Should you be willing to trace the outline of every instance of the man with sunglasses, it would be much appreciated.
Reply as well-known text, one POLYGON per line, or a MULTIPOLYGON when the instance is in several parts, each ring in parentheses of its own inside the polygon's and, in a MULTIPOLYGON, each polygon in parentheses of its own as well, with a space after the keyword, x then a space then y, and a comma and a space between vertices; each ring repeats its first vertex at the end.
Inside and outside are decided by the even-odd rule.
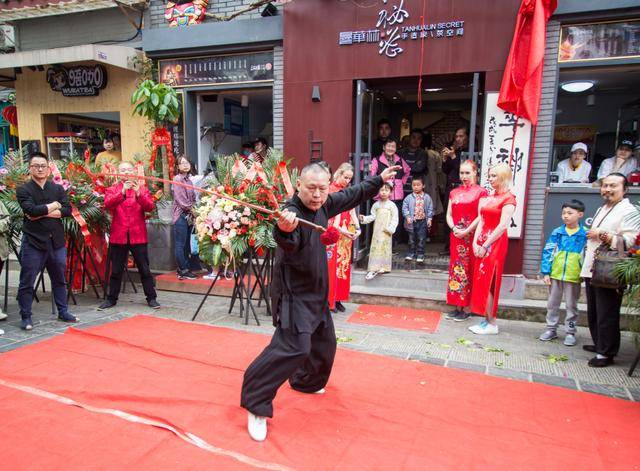
POLYGON ((67 289, 65 276, 66 266, 66 252, 64 231, 61 218, 71 216, 71 209, 66 192, 63 187, 49 180, 50 171, 48 159, 45 154, 38 152, 31 155, 28 160, 30 180, 16 189, 17 200, 24 212, 23 233, 20 255, 21 266, 19 287, 17 296, 21 315, 21 329, 32 330, 33 326, 31 309, 36 278, 45 266, 51 280, 53 294, 58 313, 58 320, 65 322, 77 322, 77 318, 68 312, 67 297, 67 289))

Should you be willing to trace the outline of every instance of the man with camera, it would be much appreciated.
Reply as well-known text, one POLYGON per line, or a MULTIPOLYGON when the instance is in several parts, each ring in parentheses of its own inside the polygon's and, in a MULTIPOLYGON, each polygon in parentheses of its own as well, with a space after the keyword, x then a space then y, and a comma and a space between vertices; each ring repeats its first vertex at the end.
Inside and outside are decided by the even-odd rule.
POLYGON ((148 305, 156 310, 160 308, 154 286, 154 280, 149 268, 149 262, 147 248, 147 232, 145 220, 145 212, 153 211, 155 204, 143 180, 136 176, 133 165, 129 162, 121 162, 118 167, 118 181, 105 192, 105 208, 111 212, 112 220, 109 242, 109 247, 111 270, 107 299, 98 307, 99 311, 111 308, 117 304, 122 279, 129 252, 133 256, 141 281, 148 305))

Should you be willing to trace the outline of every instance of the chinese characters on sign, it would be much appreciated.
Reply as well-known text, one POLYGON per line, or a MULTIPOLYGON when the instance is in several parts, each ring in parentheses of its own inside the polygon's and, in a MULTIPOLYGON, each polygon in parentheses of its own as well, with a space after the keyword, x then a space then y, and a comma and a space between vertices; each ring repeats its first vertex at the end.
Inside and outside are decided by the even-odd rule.
POLYGON ((389 0, 382 0, 383 7, 378 14, 378 19, 374 28, 367 30, 339 32, 338 45, 352 45, 360 43, 376 43, 378 47, 378 54, 392 58, 396 57, 404 51, 403 42, 408 40, 445 38, 460 37, 464 35, 464 20, 459 20, 435 23, 412 25, 404 25, 405 20, 409 18, 409 13, 404 8, 404 0, 389 5, 389 0))
POLYGON ((499 163, 509 163, 513 140, 514 132, 517 128, 511 161, 511 168, 513 172, 513 178, 511 190, 516 197, 517 203, 516 209, 508 231, 509 238, 521 238, 524 218, 524 204, 528 179, 529 156, 531 136, 531 122, 523 118, 516 119, 516 116, 497 107, 498 92, 491 92, 486 94, 486 104, 485 123, 483 136, 481 174, 481 185, 488 189, 492 188, 488 182, 488 169, 499 163))

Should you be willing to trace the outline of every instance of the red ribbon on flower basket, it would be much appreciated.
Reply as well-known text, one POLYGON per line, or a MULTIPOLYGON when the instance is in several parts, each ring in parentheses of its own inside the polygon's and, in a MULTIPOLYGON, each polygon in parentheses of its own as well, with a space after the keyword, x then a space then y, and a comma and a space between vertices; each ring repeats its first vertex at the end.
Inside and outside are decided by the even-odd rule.
POLYGON ((274 186, 281 182, 285 188, 287 198, 291 198, 294 193, 294 189, 291 181, 290 176, 287 170, 287 166, 286 162, 282 161, 278 163, 274 180, 274 186))
POLYGON ((254 162, 248 170, 242 183, 238 189, 239 192, 243 192, 247 187, 257 179, 264 184, 268 183, 267 177, 262 166, 259 162, 254 162))
POLYGON ((152 172, 155 167, 155 163, 158 147, 165 146, 167 153, 167 162, 169 169, 169 176, 172 180, 174 176, 174 166, 175 160, 172 148, 170 131, 163 127, 161 128, 156 128, 152 135, 152 151, 149 165, 152 172))
MULTIPOLYGON (((90 238, 91 233, 88 228, 88 224, 75 205, 71 204, 72 212, 72 216, 79 226, 83 237, 86 248, 90 251, 92 246, 90 238)), ((49 166, 54 178, 53 180, 55 184, 56 183, 61 185, 62 179, 62 175, 55 161, 50 161, 49 166)), ((100 258, 101 260, 101 255, 97 254, 93 254, 96 255, 96 259, 100 258)), ((72 169, 76 169, 75 165, 72 169)))
POLYGON ((248 170, 247 169, 243 162, 238 159, 235 162, 232 169, 232 174, 235 178, 239 172, 240 173, 246 174, 248 170))

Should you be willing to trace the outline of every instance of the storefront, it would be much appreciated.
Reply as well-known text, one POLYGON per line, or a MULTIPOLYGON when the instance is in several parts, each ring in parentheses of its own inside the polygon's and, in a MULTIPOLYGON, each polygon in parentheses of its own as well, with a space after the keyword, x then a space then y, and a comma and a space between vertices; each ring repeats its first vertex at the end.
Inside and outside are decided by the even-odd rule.
MULTIPOLYGON (((529 274, 536 274, 541 247, 546 236, 561 223, 560 215, 562 202, 576 198, 586 204, 585 224, 590 224, 590 220, 601 203, 598 179, 603 160, 615 156, 618 145, 623 141, 631 141, 633 148, 629 159, 640 157, 640 22, 640 9, 637 3, 622 0, 605 3, 562 1, 547 30, 547 55, 544 75, 542 108, 549 112, 539 124, 537 134, 545 137, 549 152, 536 155, 537 172, 536 191, 544 195, 544 206, 538 205, 527 209, 528 228, 528 243, 525 250, 524 271, 529 274), (579 141, 587 145, 586 161, 591 167, 587 182, 567 181, 558 170, 558 163, 569 158, 571 147, 579 141)), ((626 164, 622 170, 633 181, 640 181, 640 175, 626 164)), ((628 197, 635 202, 640 200, 640 186, 631 186, 628 197)))
POLYGON ((139 76, 136 65, 141 56, 141 52, 130 47, 107 45, 85 45, 45 50, 20 52, 0 56, 0 75, 11 78, 16 91, 16 99, 21 145, 51 153, 58 158, 68 157, 72 152, 81 156, 86 149, 91 149, 92 154, 101 149, 103 137, 107 135, 115 137, 125 159, 143 159, 145 155, 145 136, 149 128, 147 120, 131 114, 131 96, 136 87, 139 76))
MULTIPOLYGON (((314 160, 324 160, 334 167, 350 159, 364 169, 370 159, 378 120, 384 117, 391 122, 392 135, 400 140, 411 128, 420 128, 431 136, 431 147, 438 151, 450 144, 457 127, 469 127, 469 146, 464 156, 478 161, 491 160, 488 156, 499 157, 503 144, 484 150, 485 128, 490 120, 497 120, 499 129, 513 129, 513 120, 494 105, 513 34, 517 12, 521 2, 514 0, 500 2, 500 8, 488 8, 483 3, 471 0, 435 1, 404 0, 380 1, 363 7, 359 2, 293 2, 286 8, 284 52, 286 62, 284 85, 285 154, 295 157, 299 166, 314 160), (424 5, 425 17, 421 20, 424 5)), ((525 217, 522 209, 510 230, 511 241, 508 272, 521 273, 525 217)), ((531 132, 530 128, 518 133, 520 162, 516 188, 523 208, 527 200, 526 186, 531 132)), ((494 143, 513 134, 500 132, 494 136, 494 143)))
POLYGON ((217 156, 243 152, 243 146, 262 136, 272 147, 282 148, 282 17, 273 17, 169 27, 166 19, 163 17, 157 21, 152 20, 151 27, 144 33, 143 44, 146 55, 157 61, 159 80, 179 90, 183 106, 182 119, 171 130, 175 155, 185 153, 201 173, 211 169, 217 156))

